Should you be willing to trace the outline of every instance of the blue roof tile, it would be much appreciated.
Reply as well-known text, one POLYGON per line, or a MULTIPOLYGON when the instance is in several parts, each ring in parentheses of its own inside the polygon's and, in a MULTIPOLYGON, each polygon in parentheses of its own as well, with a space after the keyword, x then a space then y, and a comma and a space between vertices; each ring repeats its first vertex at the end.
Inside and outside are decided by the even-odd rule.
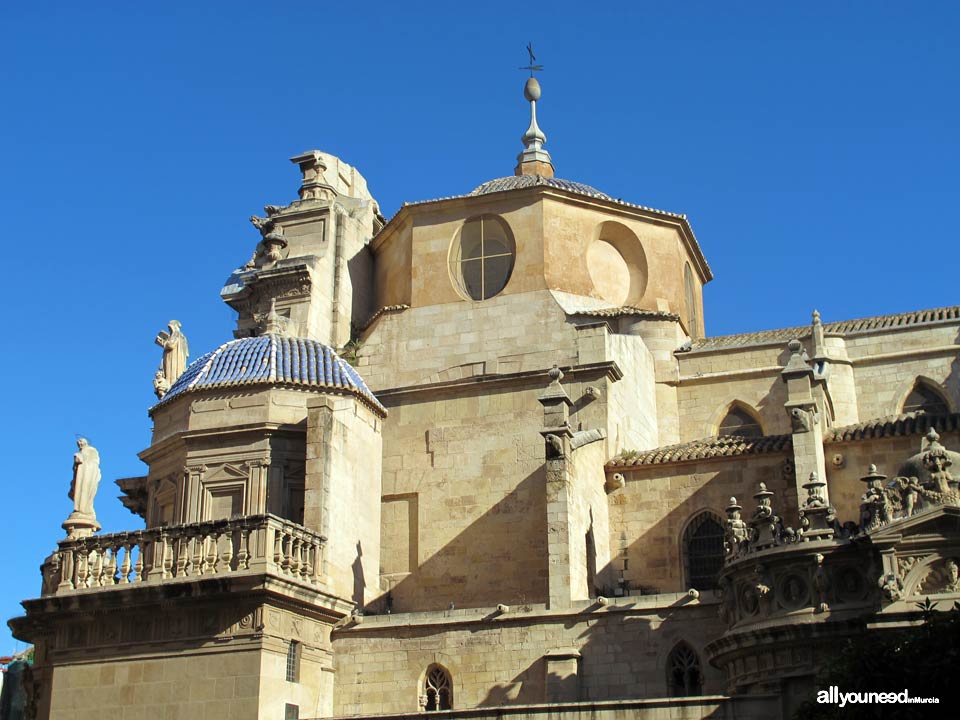
POLYGON ((155 408, 185 393, 204 389, 259 384, 291 385, 310 388, 327 388, 353 394, 380 412, 385 413, 385 409, 370 390, 355 369, 342 359, 328 346, 309 338, 291 338, 272 334, 230 341, 193 362, 167 392, 155 408))

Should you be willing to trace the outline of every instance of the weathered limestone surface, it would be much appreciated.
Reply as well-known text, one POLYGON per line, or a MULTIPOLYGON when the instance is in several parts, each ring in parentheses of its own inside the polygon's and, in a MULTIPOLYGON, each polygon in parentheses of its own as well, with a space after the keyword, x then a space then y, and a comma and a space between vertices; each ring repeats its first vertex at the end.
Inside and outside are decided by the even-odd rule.
MULTIPOLYGON (((454 678, 454 707, 475 707, 539 703, 560 700, 547 697, 546 655, 576 647, 581 656, 577 699, 586 701, 668 696, 665 657, 681 638, 700 648, 721 632, 714 601, 693 602, 684 594, 632 598, 630 603, 603 607, 592 601, 575 602, 566 613, 547 610, 541 605, 511 606, 509 612, 499 616, 495 608, 367 617, 361 625, 334 633, 334 651, 337 681, 336 715, 412 712, 417 709, 417 688, 423 672, 432 662, 444 665, 454 678)), ((721 679, 715 670, 705 665, 705 692, 720 690, 721 679)))

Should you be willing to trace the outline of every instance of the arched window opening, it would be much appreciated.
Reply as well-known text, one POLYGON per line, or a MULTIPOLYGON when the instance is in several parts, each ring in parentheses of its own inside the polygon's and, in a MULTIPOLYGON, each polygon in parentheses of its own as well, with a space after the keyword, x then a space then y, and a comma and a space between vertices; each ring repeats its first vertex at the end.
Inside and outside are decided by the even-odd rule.
POLYGON ((494 215, 484 215, 469 219, 464 223, 454 240, 450 255, 450 272, 456 286, 464 298, 480 301, 490 298, 501 292, 506 285, 512 272, 516 253, 514 240, 509 228, 503 219, 494 215))
POLYGON ((688 331, 692 338, 697 338, 701 335, 695 285, 691 265, 687 263, 684 270, 684 279, 685 301, 689 326, 688 331))
POLYGON ((687 643, 681 642, 670 653, 667 664, 667 679, 668 689, 671 697, 677 697, 698 696, 702 694, 702 681, 699 658, 694 650, 687 643))
POLYGON ((744 408, 734 405, 730 409, 720 423, 718 429, 718 435, 723 436, 736 436, 758 438, 763 436, 763 431, 761 426, 757 420, 748 412, 744 408))
POLYGON ((702 590, 716 589, 717 585, 717 577, 722 567, 724 559, 724 549, 723 545, 724 531, 721 521, 711 513, 705 511, 693 519, 688 525, 684 533, 683 542, 687 583, 687 587, 702 590))
POLYGON ((286 682, 299 682, 300 672, 301 644, 298 641, 292 640, 289 642, 286 660, 286 682))
POLYGON ((442 667, 438 665, 433 665, 428 670, 425 677, 423 698, 424 710, 429 711, 448 710, 452 709, 452 683, 449 673, 442 667))
POLYGON ((902 412, 906 413, 915 412, 922 412, 932 415, 943 415, 949 413, 949 408, 943 396, 928 383, 918 380, 913 389, 904 401, 902 412))

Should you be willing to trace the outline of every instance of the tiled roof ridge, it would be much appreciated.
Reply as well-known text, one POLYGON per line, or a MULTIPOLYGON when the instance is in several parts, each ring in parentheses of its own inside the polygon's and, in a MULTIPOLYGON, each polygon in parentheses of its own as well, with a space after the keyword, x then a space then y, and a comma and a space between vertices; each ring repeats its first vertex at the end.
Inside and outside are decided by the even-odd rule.
MULTIPOLYGON (((844 335, 881 329, 901 327, 954 320, 960 320, 960 306, 947 306, 936 308, 825 323, 823 327, 826 334, 844 335)), ((808 337, 811 332, 811 325, 781 328, 701 338, 692 344, 691 351, 709 350, 788 341, 793 338, 802 339, 808 337)))
POLYGON ((788 450, 792 447, 791 434, 767 435, 759 437, 729 436, 715 436, 639 452, 625 451, 606 463, 606 468, 614 468, 675 463, 725 457, 781 452, 788 450))
POLYGON ((824 332, 829 333, 845 333, 864 332, 870 330, 946 321, 960 319, 960 306, 945 306, 934 308, 926 309, 833 322, 824 324, 824 332))
POLYGON ((931 428, 941 432, 950 432, 960 430, 960 413, 954 413, 935 415, 919 411, 875 418, 854 424, 833 428, 824 434, 824 442, 837 443, 876 438, 916 435, 923 435, 931 428))
POLYGON ((681 319, 678 314, 667 311, 644 309, 633 306, 622 306, 618 307, 589 310, 579 310, 569 313, 570 315, 600 317, 616 317, 633 316, 674 321, 681 319))
POLYGON ((539 186, 562 190, 576 194, 606 200, 622 206, 654 213, 683 220, 688 220, 687 214, 679 213, 628 202, 611 196, 582 183, 556 178, 548 178, 557 182, 533 182, 521 187, 505 188, 484 193, 475 192, 489 184, 508 179, 515 176, 508 176, 503 178, 497 178, 482 184, 469 193, 459 194, 415 201, 405 201, 397 211, 386 224, 390 223, 393 219, 403 208, 423 205, 450 200, 459 199, 497 192, 505 192, 513 190, 539 186), (572 186, 581 186, 589 189, 588 191, 577 189, 572 186))
POLYGON ((383 306, 378 309, 361 325, 356 327, 358 331, 364 331, 370 327, 373 323, 385 314, 400 312, 410 309, 410 305, 406 304, 395 304, 383 306))

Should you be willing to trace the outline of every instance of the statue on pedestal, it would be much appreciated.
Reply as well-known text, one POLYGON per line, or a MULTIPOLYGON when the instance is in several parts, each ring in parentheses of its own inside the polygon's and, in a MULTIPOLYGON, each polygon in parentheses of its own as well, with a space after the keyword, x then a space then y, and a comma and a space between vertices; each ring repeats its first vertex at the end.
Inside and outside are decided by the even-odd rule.
POLYGON ((101 528, 96 519, 93 503, 101 477, 98 451, 82 437, 77 440, 78 451, 74 454, 73 477, 68 497, 74 502, 74 510, 63 524, 70 538, 86 536, 101 528))
MULTIPOLYGON (((168 331, 160 331, 155 339, 155 343, 164 349, 160 371, 168 389, 174 384, 187 367, 187 359, 189 355, 187 341, 180 329, 182 324, 176 320, 171 320, 168 324, 168 331)), ((155 389, 159 391, 157 378, 154 379, 155 389)))

